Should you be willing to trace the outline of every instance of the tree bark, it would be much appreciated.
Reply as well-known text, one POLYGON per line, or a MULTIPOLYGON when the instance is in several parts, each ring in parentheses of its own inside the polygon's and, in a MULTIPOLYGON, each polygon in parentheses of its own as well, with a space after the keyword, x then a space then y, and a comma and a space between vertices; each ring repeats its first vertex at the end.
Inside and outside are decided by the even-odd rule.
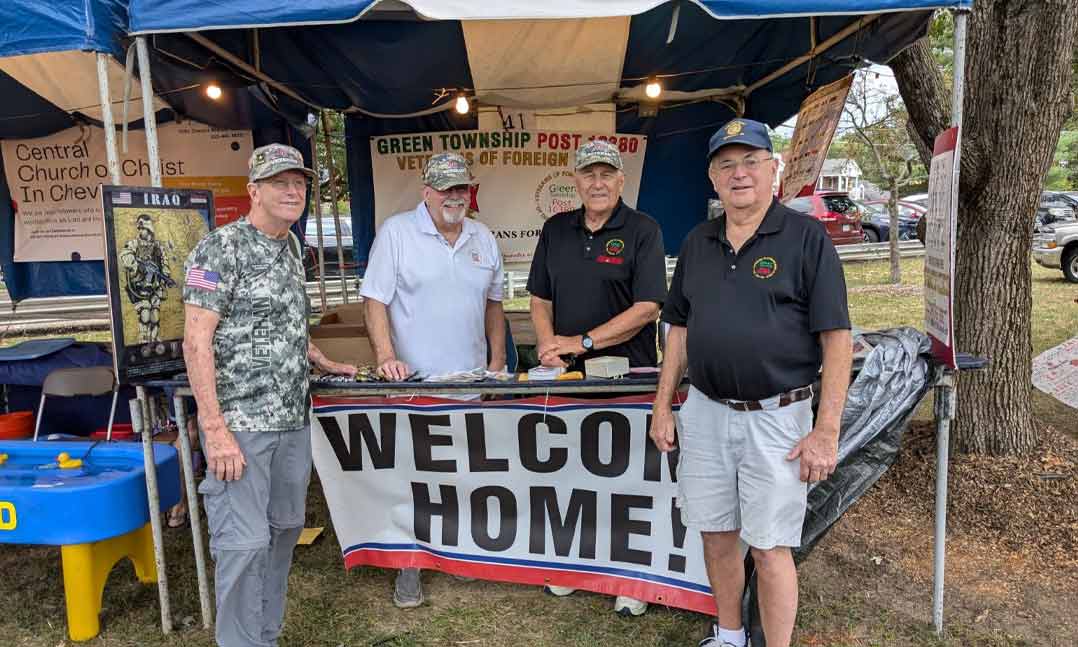
POLYGON ((896 285, 901 283, 901 271, 899 249, 898 191, 899 183, 893 176, 887 176, 889 194, 888 203, 889 225, 890 277, 891 283, 896 285))
MULTIPOLYGON (((956 260, 955 319, 959 349, 990 358, 989 369, 960 375, 955 436, 958 451, 999 455, 1029 452, 1037 442, 1031 406, 1031 225, 1041 190, 1070 101, 1071 61, 1078 21, 1078 4, 1071 0, 1010 1, 1004 0, 978 0, 969 19, 956 260)), ((941 74, 924 41, 899 55, 890 62, 923 150, 930 150, 934 137, 950 123, 950 105, 941 74)))
POLYGON ((926 169, 930 168, 934 138, 950 125, 949 97, 942 72, 932 55, 927 38, 918 41, 892 59, 890 64, 909 116, 907 124, 910 136, 916 147, 926 169))

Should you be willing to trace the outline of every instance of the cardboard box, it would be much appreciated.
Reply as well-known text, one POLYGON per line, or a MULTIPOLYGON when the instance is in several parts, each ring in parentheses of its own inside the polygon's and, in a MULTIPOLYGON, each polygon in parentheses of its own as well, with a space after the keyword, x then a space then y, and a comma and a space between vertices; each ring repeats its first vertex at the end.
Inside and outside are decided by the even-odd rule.
POLYGON ((353 303, 328 309, 322 317, 319 324, 311 327, 310 332, 311 341, 330 359, 335 361, 354 364, 358 366, 375 364, 375 357, 368 338, 364 318, 363 303, 353 303))
POLYGON ((364 326, 365 322, 365 312, 363 302, 342 305, 329 308, 323 315, 319 322, 319 326, 326 325, 333 325, 348 324, 364 326))

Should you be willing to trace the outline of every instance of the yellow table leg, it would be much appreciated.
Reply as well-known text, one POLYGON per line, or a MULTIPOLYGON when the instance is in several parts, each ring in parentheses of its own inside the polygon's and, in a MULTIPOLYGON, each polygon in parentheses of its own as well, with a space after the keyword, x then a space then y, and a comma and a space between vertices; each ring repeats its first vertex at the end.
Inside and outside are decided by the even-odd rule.
POLYGON ((104 586, 111 570, 120 559, 126 557, 132 559, 138 579, 145 584, 157 581, 157 576, 150 524, 123 535, 91 543, 61 546, 62 563, 69 634, 73 641, 84 641, 95 637, 100 631, 99 617, 104 586))

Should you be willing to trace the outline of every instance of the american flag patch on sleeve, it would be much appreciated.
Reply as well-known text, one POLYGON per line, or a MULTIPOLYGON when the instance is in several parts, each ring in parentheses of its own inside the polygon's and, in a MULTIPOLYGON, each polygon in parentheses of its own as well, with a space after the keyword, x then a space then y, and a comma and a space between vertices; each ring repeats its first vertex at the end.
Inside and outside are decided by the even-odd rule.
POLYGON ((216 272, 205 270, 201 268, 193 267, 188 270, 185 280, 186 285, 212 292, 216 290, 221 276, 216 272))

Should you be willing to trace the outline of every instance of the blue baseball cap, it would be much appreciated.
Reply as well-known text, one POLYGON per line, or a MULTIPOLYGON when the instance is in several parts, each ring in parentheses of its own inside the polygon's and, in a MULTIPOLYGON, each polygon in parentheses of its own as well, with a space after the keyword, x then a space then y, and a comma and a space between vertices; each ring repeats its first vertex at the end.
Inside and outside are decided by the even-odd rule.
POLYGON ((740 144, 773 152, 773 146, 766 125, 760 122, 741 118, 737 118, 728 122, 712 135, 709 142, 708 162, 723 147, 730 144, 740 144))

